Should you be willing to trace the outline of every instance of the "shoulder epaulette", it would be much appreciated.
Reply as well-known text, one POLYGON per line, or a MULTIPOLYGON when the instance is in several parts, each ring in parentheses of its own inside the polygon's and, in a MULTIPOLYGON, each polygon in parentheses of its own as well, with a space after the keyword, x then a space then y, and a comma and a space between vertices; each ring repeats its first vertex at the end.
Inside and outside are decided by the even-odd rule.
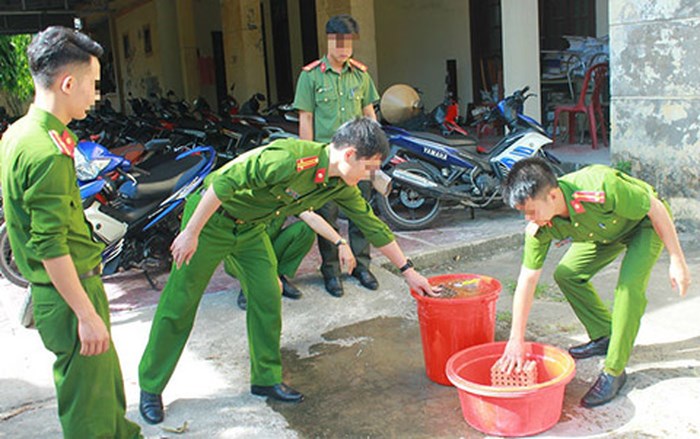
POLYGON ((75 141, 74 140, 68 131, 64 131, 63 135, 59 135, 57 131, 53 130, 49 130, 48 134, 58 149, 60 153, 69 157, 74 158, 75 141))
POLYGON ((366 65, 358 61, 353 58, 351 58, 350 57, 349 62, 353 67, 357 68, 363 72, 366 72, 368 68, 366 65))
POLYGON ((605 203, 606 196, 604 191, 577 191, 573 193, 573 199, 582 202, 601 204, 605 203))
POLYGON ((296 171, 299 172, 309 169, 316 166, 319 162, 319 156, 310 156, 302 158, 296 160, 296 171))
POLYGON ((321 60, 319 59, 308 64, 301 69, 308 72, 312 70, 321 64, 321 60))

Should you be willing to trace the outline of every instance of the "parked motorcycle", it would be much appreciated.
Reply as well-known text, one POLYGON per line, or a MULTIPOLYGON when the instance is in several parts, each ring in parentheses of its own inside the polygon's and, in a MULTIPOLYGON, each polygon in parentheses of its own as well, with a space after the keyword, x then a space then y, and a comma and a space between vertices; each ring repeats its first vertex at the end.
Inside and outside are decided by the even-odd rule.
POLYGON ((391 145, 391 152, 382 169, 392 177, 392 189, 388 195, 377 197, 377 207, 389 224, 397 229, 416 230, 427 228, 437 219, 443 205, 459 205, 472 208, 493 209, 502 206, 501 184, 514 164, 521 159, 538 156, 547 160, 557 174, 562 175, 558 160, 542 148, 552 141, 542 126, 522 113, 524 103, 532 94, 527 94, 528 86, 499 102, 487 115, 488 120, 502 120, 510 130, 486 155, 477 154, 471 141, 460 145, 449 139, 426 133, 414 132, 391 126, 384 127, 391 145))
MULTIPOLYGON (((103 275, 110 275, 119 271, 137 268, 143 271, 152 287, 157 288, 148 270, 169 266, 171 260, 169 249, 172 240, 179 231, 181 214, 186 196, 197 190, 215 165, 216 153, 212 147, 202 146, 180 153, 157 154, 135 167, 125 158, 111 153, 101 145, 90 142, 81 142, 76 149, 76 169, 87 220, 92 224, 94 236, 107 245, 102 254, 103 264, 103 275)), ((18 271, 13 259, 5 224, 0 227, 0 272, 14 284, 25 287, 28 283, 18 271)))

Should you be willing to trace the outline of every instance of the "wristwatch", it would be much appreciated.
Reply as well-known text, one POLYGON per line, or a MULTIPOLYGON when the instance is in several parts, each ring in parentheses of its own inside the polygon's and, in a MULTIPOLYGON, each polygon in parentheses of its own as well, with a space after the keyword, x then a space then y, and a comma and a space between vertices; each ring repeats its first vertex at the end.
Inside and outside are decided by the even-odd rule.
POLYGON ((347 244, 347 241, 343 238, 341 237, 338 241, 333 244, 337 247, 339 247, 341 245, 347 244))
POLYGON ((411 259, 407 257, 406 262, 403 266, 399 268, 400 272, 403 273, 409 269, 414 267, 414 265, 411 259))

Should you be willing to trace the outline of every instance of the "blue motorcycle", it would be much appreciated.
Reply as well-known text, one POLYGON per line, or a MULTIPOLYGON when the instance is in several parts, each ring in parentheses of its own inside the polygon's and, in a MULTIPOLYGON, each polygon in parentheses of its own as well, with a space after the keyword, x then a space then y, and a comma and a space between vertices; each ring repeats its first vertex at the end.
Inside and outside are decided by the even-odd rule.
POLYGON ((384 171, 392 177, 392 190, 387 194, 376 198, 378 210, 394 229, 415 230, 427 228, 438 218, 441 208, 445 205, 454 205, 472 208, 493 209, 502 206, 501 184, 514 164, 519 160, 530 157, 541 157, 549 162, 556 174, 562 175, 558 160, 542 148, 553 141, 541 125, 534 120, 522 114, 524 102, 532 95, 527 94, 528 86, 499 102, 486 116, 487 121, 501 120, 510 130, 485 156, 475 151, 473 142, 447 139, 430 133, 414 132, 391 126, 384 126, 391 145, 391 152, 383 167, 384 171))
MULTIPOLYGON (((78 182, 87 220, 92 224, 94 236, 106 245, 102 255, 103 263, 103 276, 134 268, 142 269, 152 287, 157 286, 148 272, 153 269, 161 269, 170 265, 171 259, 169 248, 171 242, 179 231, 181 214, 186 197, 200 188, 204 179, 214 168, 216 157, 214 147, 200 146, 184 152, 167 152, 155 154, 135 167, 124 157, 113 154, 101 145, 91 142, 80 142, 76 149, 75 159, 78 182)), ((13 283, 23 287, 28 284, 18 271, 13 259, 4 223, 0 229, 0 272, 13 283)), ((167 140, 155 140, 146 145, 146 151, 161 150, 167 140)))

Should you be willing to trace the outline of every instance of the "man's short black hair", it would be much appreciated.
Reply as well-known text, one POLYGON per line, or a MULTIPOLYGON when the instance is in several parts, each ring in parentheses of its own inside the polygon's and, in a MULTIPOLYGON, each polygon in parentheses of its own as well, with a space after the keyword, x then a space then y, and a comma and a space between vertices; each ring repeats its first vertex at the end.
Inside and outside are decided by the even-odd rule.
POLYGON ((516 208, 523 205, 529 199, 534 199, 543 194, 547 190, 558 187, 558 182, 556 176, 549 165, 543 160, 539 158, 529 158, 517 162, 510 171, 503 185, 503 201, 512 208, 516 208))
POLYGON ((351 16, 347 14, 344 14, 331 17, 326 24, 326 34, 359 34, 359 26, 355 19, 351 16))
POLYGON ((77 63, 89 63, 92 56, 99 58, 103 53, 103 47, 83 33, 61 26, 51 26, 35 35, 27 49, 27 53, 30 71, 35 81, 43 87, 48 88, 52 85, 61 68, 67 65, 77 63))
POLYGON ((356 155, 358 159, 366 159, 379 154, 383 160, 389 155, 389 142, 379 123, 367 117, 358 117, 353 120, 347 122, 340 126, 332 138, 332 142, 335 147, 342 149, 351 146, 356 148, 356 155))

